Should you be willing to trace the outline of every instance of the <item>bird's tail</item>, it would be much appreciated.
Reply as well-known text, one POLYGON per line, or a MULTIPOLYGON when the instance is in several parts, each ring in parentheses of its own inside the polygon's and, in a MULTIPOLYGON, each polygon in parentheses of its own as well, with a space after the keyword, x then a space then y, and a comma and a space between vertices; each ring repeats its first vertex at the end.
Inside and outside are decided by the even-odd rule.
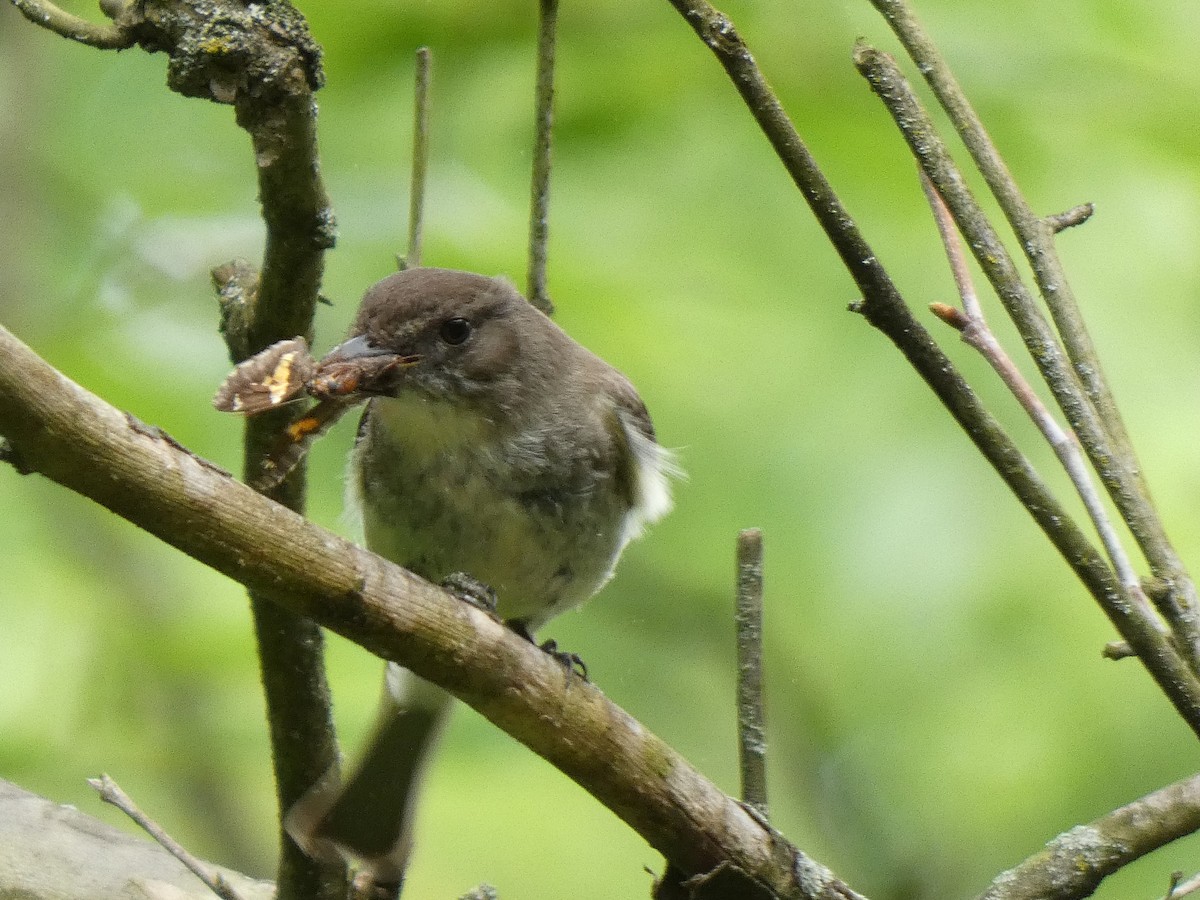
POLYGON ((426 766, 452 708, 451 695, 394 664, 388 664, 384 695, 375 729, 357 769, 343 783, 334 772, 321 779, 288 812, 284 824, 291 838, 312 858, 333 861, 342 858, 357 864, 361 876, 380 886, 401 885, 412 845, 412 817, 426 766))

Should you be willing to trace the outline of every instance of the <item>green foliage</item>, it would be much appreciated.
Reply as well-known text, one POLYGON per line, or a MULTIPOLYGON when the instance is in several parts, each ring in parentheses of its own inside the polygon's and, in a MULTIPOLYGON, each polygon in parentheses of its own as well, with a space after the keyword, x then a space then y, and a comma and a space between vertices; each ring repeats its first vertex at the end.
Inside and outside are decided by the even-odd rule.
MULTIPOLYGON (((1108 623, 891 346, 845 309, 855 290, 718 66, 668 5, 601 2, 563 6, 549 285, 566 330, 631 375, 688 472, 674 514, 634 548, 601 598, 546 630, 582 656, 600 687, 731 791, 736 790, 732 622, 734 534, 750 524, 765 529, 771 806, 782 830, 872 898, 967 895, 1062 831, 1195 770, 1193 739, 1135 662, 1103 663, 1108 623)), ((228 367, 206 272, 235 255, 255 257, 262 246, 249 144, 227 109, 168 94, 162 57, 95 52, 41 32, 0 4, 0 211, 7 247, 0 273, 0 320, 77 381, 231 470, 241 457, 239 425, 207 403, 228 367)), ((0 467, 0 624, 0 775, 105 817, 83 780, 105 769, 193 850, 263 876, 273 871, 272 788, 246 603, 238 588, 62 489, 0 467)), ((1164 515, 1185 559, 1200 559, 1195 441, 1200 222, 1200 72, 1192 64, 1200 7, 1158 0, 1135 7, 1109 0, 1056 4, 929 1, 918 5, 1036 208, 1049 214, 1091 199, 1097 217, 1059 242, 1164 515)), ((326 55, 328 86, 320 95, 323 167, 341 228, 317 318, 320 350, 339 339, 365 286, 390 271, 406 227, 412 50, 434 48, 434 99, 426 262, 522 278, 532 122, 534 4, 509 1, 424 4, 302 2, 326 55)), ((657 855, 562 776, 469 712, 457 717, 433 777, 411 878, 414 897, 452 897, 487 879, 507 898, 645 896, 657 855)), ((726 7, 874 247, 915 307, 954 295, 910 160, 848 57, 855 36, 893 44, 865 2, 809 5, 769 0, 726 7)), ((330 658, 347 750, 353 754, 374 708, 378 666, 357 649, 335 641, 330 658)), ((310 515, 340 530, 341 468, 353 427, 345 425, 315 450, 310 515)), ((1176 847, 1121 874, 1101 897, 1162 894, 1172 868, 1195 868, 1176 847)), ((1030 437, 1012 402, 947 328, 942 338, 1015 433, 1030 437)), ((1061 485, 1049 452, 1029 444, 1042 472, 1061 485)))

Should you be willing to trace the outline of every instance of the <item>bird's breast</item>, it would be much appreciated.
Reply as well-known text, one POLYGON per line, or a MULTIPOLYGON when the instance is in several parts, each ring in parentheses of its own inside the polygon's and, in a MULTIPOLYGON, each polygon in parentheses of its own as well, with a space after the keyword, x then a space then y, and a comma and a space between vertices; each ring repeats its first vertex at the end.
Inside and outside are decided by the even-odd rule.
POLYGON ((361 508, 367 547, 431 580, 437 581, 462 571, 496 590, 501 617, 528 620, 533 628, 555 614, 587 599, 606 582, 628 537, 629 499, 616 483, 614 464, 595 448, 574 448, 555 437, 552 423, 516 431, 505 429, 455 405, 413 397, 374 399, 351 464, 350 486, 361 508))

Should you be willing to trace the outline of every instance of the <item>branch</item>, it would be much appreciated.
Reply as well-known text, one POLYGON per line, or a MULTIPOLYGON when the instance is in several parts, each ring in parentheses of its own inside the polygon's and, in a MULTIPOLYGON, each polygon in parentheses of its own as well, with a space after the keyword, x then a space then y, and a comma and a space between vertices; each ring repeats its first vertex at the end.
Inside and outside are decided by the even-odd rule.
POLYGON ((736 638, 738 665, 737 701, 742 800, 766 820, 768 814, 766 771, 766 742, 763 691, 762 639, 763 631, 763 553, 762 532, 757 528, 739 532, 737 543, 736 638))
POLYGON ((197 877, 205 886, 222 900, 244 900, 237 889, 215 868, 197 858, 167 833, 165 829, 141 810, 110 776, 103 774, 99 778, 89 779, 89 783, 97 792, 103 801, 115 806, 127 815, 163 848, 197 877))
MULTIPOLYGON (((286 0, 268 0, 250 5, 236 0, 160 0, 154 3, 128 3, 117 16, 123 47, 135 41, 146 51, 168 54, 168 86, 180 94, 234 106, 238 123, 251 137, 267 239, 260 277, 246 266, 231 267, 223 274, 222 330, 235 362, 283 338, 302 335, 310 339, 325 250, 334 244, 334 218, 319 174, 314 93, 323 83, 320 48, 311 38, 304 17, 286 0)), ((314 623, 297 619, 254 592, 250 598, 257 634, 280 808, 287 809, 338 760, 320 632, 314 623)), ((305 856, 280 829, 281 853, 278 883, 281 899, 343 893, 344 867, 319 865, 305 856)), ((287 424, 287 412, 247 420, 245 443, 245 472, 258 473, 261 459, 287 424)), ((272 493, 279 501, 297 510, 304 506, 304 474, 301 469, 272 493)), ((30 10, 42 10, 44 25, 62 18, 46 18, 54 7, 36 0, 13 0, 30 19, 30 10)))
POLYGON ((535 135, 531 181, 531 207, 530 212, 528 294, 530 302, 548 315, 553 313, 554 307, 548 293, 546 279, 551 158, 558 0, 539 0, 538 56, 537 65, 535 107, 535 135))
MULTIPOLYGON (((130 896, 170 898, 177 900, 213 900, 213 893, 179 862, 159 846, 73 808, 54 803, 0 779, 0 897, 33 900, 129 900, 130 896)), ((244 900, 274 900, 274 885, 210 864, 205 864, 227 884, 233 885, 244 900)))
POLYGON ((1149 670, 1152 676, 1193 731, 1200 736, 1200 681, 1158 631, 1132 612, 1127 598, 1105 562, 994 418, 990 415, 924 327, 913 316, 895 286, 812 157, 730 20, 704 0, 669 0, 718 59, 804 197, 862 293, 862 301, 851 306, 894 342, 1032 516, 1149 670))
POLYGON ((684 874, 735 873, 781 898, 853 897, 842 882, 753 818, 654 735, 605 698, 597 688, 565 673, 558 662, 486 613, 274 503, 183 448, 162 433, 113 408, 60 374, 0 327, 0 429, 24 467, 88 497, 200 561, 270 598, 291 614, 314 621, 441 686, 566 773, 630 825, 684 874))
POLYGON ((1094 205, 1090 202, 1075 206, 1061 213, 1051 214, 1044 219, 1046 223, 1055 234, 1069 228, 1076 227, 1083 224, 1091 218, 1095 211, 1094 205))
POLYGON ((1172 549, 1137 472, 1136 460, 1113 440, 1054 333, 1029 292, 1004 245, 973 196, 922 105, 890 56, 860 42, 855 51, 855 63, 888 109, 925 174, 935 186, 1020 333, 1029 352, 1121 514, 1150 562, 1155 573, 1174 588, 1158 607, 1173 628, 1194 672, 1200 667, 1200 627, 1193 598, 1195 588, 1172 549))
POLYGON ((718 60, 801 193, 863 295, 899 301, 900 294, 820 169, 729 18, 705 0, 669 0, 718 60))
MULTIPOLYGON (((314 93, 324 82, 320 49, 312 39, 303 16, 284 0, 253 4, 227 1, 214 4, 166 2, 147 8, 142 47, 169 53, 168 85, 178 93, 233 105, 238 123, 251 136, 267 242, 256 290, 239 295, 248 302, 234 317, 226 307, 224 335, 234 361, 240 360, 281 339, 302 335, 311 341, 314 312, 323 269, 324 251, 334 244, 334 219, 319 172, 314 93)), ((339 760, 323 660, 323 635, 313 622, 297 618, 271 601, 266 594, 252 591, 250 597, 260 658, 279 808, 288 809, 339 760)), ((303 854, 281 828, 278 882, 281 898, 343 894, 344 867, 318 864, 303 854)), ((251 418, 245 425, 244 472, 258 474, 262 458, 277 444, 289 412, 251 418)), ((277 500, 294 509, 302 509, 306 493, 302 467, 271 493, 277 500)))
POLYGON ((1050 841, 1044 850, 996 878, 978 900, 1069 900, 1090 896, 1104 878, 1132 862, 1172 841, 1200 830, 1200 776, 1192 776, 1161 789, 1084 826, 1078 826, 1050 841))
POLYGON ((132 31, 121 23, 93 23, 63 10, 48 0, 12 0, 15 7, 30 21, 65 38, 100 49, 124 49, 134 45, 136 39, 132 31))
MULTIPOLYGON (((911 56, 947 113, 1017 236, 1075 371, 1116 449, 1114 479, 1127 503, 1117 500, 1156 577, 1168 584, 1172 594, 1165 609, 1176 626, 1194 667, 1200 667, 1200 600, 1194 583, 1167 536, 1144 483, 1137 459, 1070 285, 1063 270, 1054 239, 1055 232, 1086 220, 1093 212, 1089 203, 1058 216, 1040 219, 1029 206, 979 118, 944 60, 905 0, 872 0, 911 56)), ((1110 462, 1097 466, 1103 472, 1110 462)))
POLYGON ((930 206, 963 304, 962 312, 941 304, 931 304, 931 311, 960 332, 963 341, 976 350, 985 358, 1026 412, 1057 456, 1081 499, 1119 580, 1147 623, 1165 633, 1166 628, 1152 610, 1137 575, 1103 503, 1074 434, 1062 427, 1034 390, 988 325, 971 278, 964 249, 945 203, 925 174, 920 172, 921 184, 930 206))
POLYGON ((424 204, 427 179, 429 146, 429 122, 431 66, 432 61, 430 48, 423 47, 416 51, 415 62, 412 165, 411 170, 408 251, 401 261, 401 268, 409 268, 421 265, 424 230, 424 204))
POLYGON ((871 0, 904 46, 940 102, 1021 243, 1023 249, 1073 365, 1115 443, 1131 461, 1134 457, 1129 439, 1102 370, 1099 359, 1058 256, 1053 234, 1059 229, 1084 221, 1091 213, 1090 204, 1076 209, 1075 215, 1060 219, 1060 228, 1053 219, 1045 220, 1034 214, 959 83, 905 0, 871 0))

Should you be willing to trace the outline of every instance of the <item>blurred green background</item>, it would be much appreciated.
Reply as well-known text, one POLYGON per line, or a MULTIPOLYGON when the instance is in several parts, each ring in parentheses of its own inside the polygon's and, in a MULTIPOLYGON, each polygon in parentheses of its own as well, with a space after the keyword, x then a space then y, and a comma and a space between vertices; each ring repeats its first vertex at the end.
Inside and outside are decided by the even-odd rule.
MULTIPOLYGON (((736 791, 731 600, 736 529, 761 525, 766 535, 771 804, 778 826, 872 898, 969 896, 1057 833, 1196 770, 1196 742, 1136 663, 1100 660, 1112 629, 1027 517, 887 341, 846 310, 856 291, 716 62, 667 3, 599 1, 562 8, 550 285, 564 328, 631 376, 691 477, 677 487, 677 511, 628 552, 617 579, 592 603, 544 631, 584 657, 599 686, 727 790, 736 791)), ((164 88, 164 57, 84 49, 32 27, 0 3, 0 321, 74 379, 231 470, 240 460, 239 422, 212 411, 208 399, 228 368, 207 270, 262 248, 251 153, 228 108, 177 97, 164 88)), ((104 511, 43 480, 0 467, 0 776, 114 822, 83 781, 106 770, 192 850, 263 877, 272 874, 275 812, 250 627, 242 590, 104 511)), ((1200 266, 1200 8, 1193 0, 1020 2, 924 0, 918 6, 1037 209, 1049 214, 1091 199, 1097 217, 1059 242, 1171 534, 1185 560, 1200 561, 1197 449, 1200 266)), ((320 94, 322 162, 340 226, 317 323, 319 350, 339 339, 365 286, 392 270, 406 222, 412 50, 427 43, 436 53, 427 263, 523 277, 536 6, 533 2, 301 2, 325 51, 329 86, 320 94)), ((505 899, 645 897, 660 857, 572 783, 469 711, 459 712, 432 777, 410 881, 413 898, 451 898, 487 879, 505 899)), ((954 297, 907 152, 848 58, 855 37, 895 46, 866 0, 819 3, 739 0, 725 4, 820 161, 913 305, 954 297)), ((379 664, 336 638, 329 657, 346 750, 353 754, 374 710, 379 664)), ((310 516, 339 531, 348 422, 314 450, 310 516)), ((1171 870, 1200 868, 1194 839, 1155 855, 1105 884, 1101 897, 1161 896, 1171 870)), ((1055 485, 1057 468, 993 378, 945 328, 944 343, 1055 485)))

